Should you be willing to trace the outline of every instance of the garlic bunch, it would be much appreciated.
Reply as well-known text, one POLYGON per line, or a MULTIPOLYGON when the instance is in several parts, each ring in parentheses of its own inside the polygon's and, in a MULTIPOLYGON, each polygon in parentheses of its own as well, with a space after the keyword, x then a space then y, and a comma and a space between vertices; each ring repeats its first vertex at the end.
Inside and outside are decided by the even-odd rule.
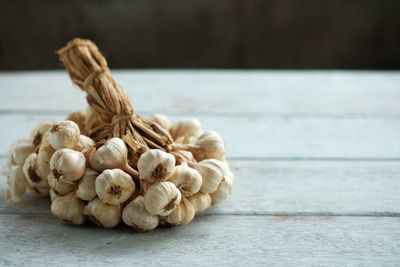
POLYGON ((102 172, 95 180, 95 189, 98 196, 103 202, 113 205, 118 205, 128 200, 133 193, 135 189, 135 184, 132 179, 130 175, 119 169, 107 169, 102 172))
POLYGON ((149 187, 144 195, 144 205, 147 211, 151 214, 155 215, 166 216, 170 214, 177 207, 181 200, 181 193, 173 183, 169 182, 156 182, 149 187))
POLYGON ((151 183, 158 181, 162 181, 166 180, 174 173, 175 167, 175 157, 172 155, 158 149, 150 149, 141 155, 137 165, 140 176, 140 179, 144 179, 151 183))

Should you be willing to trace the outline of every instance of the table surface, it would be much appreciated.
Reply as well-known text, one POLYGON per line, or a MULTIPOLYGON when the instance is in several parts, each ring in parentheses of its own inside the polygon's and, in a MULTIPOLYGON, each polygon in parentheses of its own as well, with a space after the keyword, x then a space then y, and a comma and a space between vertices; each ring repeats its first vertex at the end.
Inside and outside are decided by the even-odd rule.
MULTIPOLYGON (((90 225, 78 226, 65 225, 51 216, 48 199, 36 199, 29 195, 19 204, 0 202, 0 265, 49 265, 66 266, 78 263, 82 266, 111 265, 135 265, 141 266, 170 265, 277 265, 369 265, 399 266, 400 259, 400 72, 309 71, 113 71, 114 75, 125 89, 139 115, 150 116, 154 113, 165 113, 174 121, 187 117, 198 117, 206 128, 219 131, 226 141, 228 157, 236 178, 233 192, 228 200, 210 209, 185 227, 165 228, 142 234, 123 227, 109 230, 90 225)), ((0 73, 0 126, 0 165, 6 165, 8 147, 16 139, 26 137, 37 123, 44 120, 62 120, 69 111, 86 108, 85 95, 73 86, 64 71, 36 72, 0 73)), ((2 176, 0 190, 3 195, 5 181, 2 176)))

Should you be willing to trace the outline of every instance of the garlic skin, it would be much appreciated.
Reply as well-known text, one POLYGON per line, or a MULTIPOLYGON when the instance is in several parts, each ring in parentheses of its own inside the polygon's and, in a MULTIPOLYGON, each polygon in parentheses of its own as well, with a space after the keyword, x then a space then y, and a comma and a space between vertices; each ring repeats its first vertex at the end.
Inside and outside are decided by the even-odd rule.
POLYGON ((202 185, 200 191, 204 193, 212 193, 216 191, 224 176, 225 172, 225 165, 220 161, 213 159, 208 159, 200 162, 193 167, 201 174, 202 178, 202 185))
POLYGON ((199 192, 187 198, 193 206, 195 210, 196 215, 199 214, 211 206, 211 198, 209 194, 204 194, 206 193, 199 192))
POLYGON ((47 177, 44 178, 38 175, 37 170, 37 155, 36 153, 32 153, 32 154, 28 156, 23 166, 22 170, 31 190, 38 194, 42 196, 48 196, 48 192, 49 188, 47 180, 47 177))
POLYGON ((64 196, 60 196, 55 198, 51 205, 51 211, 54 216, 58 218, 67 223, 79 225, 84 223, 86 221, 86 217, 83 213, 85 207, 85 203, 75 197, 75 193, 71 192, 64 196))
POLYGON ((103 202, 113 205, 118 205, 128 200, 133 193, 135 189, 135 184, 132 179, 130 175, 119 169, 107 169, 102 172, 95 180, 95 189, 98 196, 103 202))
POLYGON ((20 201, 20 197, 25 193, 28 186, 28 183, 26 179, 21 166, 16 165, 12 165, 9 170, 8 176, 7 179, 7 184, 10 196, 9 196, 12 201, 16 202, 20 201))
POLYGON ((78 198, 83 200, 88 201, 92 200, 97 197, 97 194, 95 188, 95 181, 97 177, 100 174, 88 168, 85 171, 84 175, 82 177, 79 181, 78 190, 77 188, 76 194, 78 198))
POLYGON ((174 140, 179 139, 177 138, 182 138, 182 144, 186 144, 190 142, 190 137, 199 137, 202 133, 202 127, 201 122, 197 119, 185 119, 187 120, 180 121, 171 126, 170 131, 171 134, 174 140))
POLYGON ((84 214, 88 216, 89 220, 97 224, 106 228, 112 228, 118 225, 121 219, 121 209, 120 205, 110 205, 101 201, 99 198, 95 198, 94 200, 90 201, 84 209, 84 214))
POLYGON ((123 210, 122 215, 122 219, 125 224, 132 227, 136 230, 140 232, 150 231, 154 229, 158 226, 159 222, 159 216, 150 214, 146 209, 144 205, 144 200, 143 196, 139 196, 129 203, 123 210))
POLYGON ((49 141, 52 147, 57 150, 63 148, 68 148, 72 149, 73 148, 78 144, 80 135, 80 131, 78 126, 75 122, 68 120, 64 121, 54 125, 51 129, 49 133, 49 141))
POLYGON ((151 183, 163 181, 167 180, 174 172, 175 168, 175 158, 173 155, 158 149, 150 149, 141 155, 137 165, 140 179, 146 180, 151 183))
POLYGON ((166 216, 170 214, 177 207, 181 200, 181 193, 173 183, 165 181, 167 182, 157 182, 153 184, 149 187, 144 195, 144 204, 147 211, 151 214, 155 215, 166 216))
POLYGON ((217 132, 213 131, 207 131, 202 134, 198 139, 195 144, 197 148, 191 150, 196 160, 200 161, 206 159, 216 159, 224 162, 225 156, 225 145, 223 140, 217 132))
POLYGON ((33 140, 33 143, 34 147, 38 147, 40 146, 44 135, 49 132, 52 127, 53 127, 55 123, 54 122, 46 121, 41 123, 31 132, 31 136, 33 140))
POLYGON ((183 198, 176 209, 164 219, 171 225, 179 226, 184 225, 190 223, 193 219, 195 215, 195 209, 191 203, 190 201, 189 201, 185 198, 183 198))
POLYGON ((29 155, 35 152, 35 148, 33 144, 31 139, 20 139, 22 140, 17 140, 11 147, 10 151, 12 164, 22 166, 29 155))
POLYGON ((230 193, 232 192, 233 186, 233 179, 229 176, 224 176, 224 178, 218 187, 218 189, 214 192, 210 194, 211 200, 212 200, 211 204, 214 205, 219 203, 223 200, 227 198, 230 193))
POLYGON ((66 148, 55 151, 50 160, 50 168, 56 178, 68 182, 73 183, 78 180, 82 177, 85 171, 86 165, 86 160, 83 153, 66 148))
POLYGON ((56 179, 57 178, 53 175, 55 174, 51 172, 48 175, 47 180, 50 187, 56 194, 61 195, 65 195, 75 190, 76 189, 76 185, 69 183, 62 181, 64 180, 56 179))
POLYGON ((163 128, 167 130, 170 128, 171 124, 169 119, 166 115, 162 114, 154 114, 152 119, 150 120, 156 123, 163 128))
POLYGON ((173 175, 167 180, 175 184, 180 191, 182 195, 182 196, 186 197, 194 194, 198 192, 199 192, 200 189, 202 185, 202 177, 198 171, 194 169, 189 167, 186 163, 183 163, 175 168, 173 175))

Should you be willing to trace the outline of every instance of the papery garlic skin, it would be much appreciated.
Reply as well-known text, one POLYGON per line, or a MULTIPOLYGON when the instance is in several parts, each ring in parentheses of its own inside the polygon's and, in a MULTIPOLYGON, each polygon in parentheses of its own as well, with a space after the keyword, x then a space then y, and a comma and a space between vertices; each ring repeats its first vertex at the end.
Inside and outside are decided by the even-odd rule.
POLYGON ((49 133, 49 141, 52 147, 57 150, 63 148, 67 148, 72 149, 78 144, 80 136, 80 131, 78 126, 75 122, 68 120, 64 121, 54 125, 51 129, 49 133))
POLYGON ((146 210, 150 213, 154 215, 166 216, 170 214, 177 206, 181 200, 181 193, 173 183, 165 181, 167 182, 157 182, 153 184, 149 187, 144 195, 144 203, 146 210))
POLYGON ((136 230, 140 232, 149 231, 154 229, 158 226, 159 222, 159 217, 156 215, 150 214, 146 209, 144 205, 144 200, 143 196, 139 196, 131 201, 123 210, 122 215, 122 219, 125 224, 132 227, 136 230))
POLYGON ((74 184, 68 183, 56 178, 52 172, 51 171, 48 175, 48 178, 47 178, 49 186, 53 191, 59 195, 65 195, 75 190, 76 189, 76 185, 74 184))
POLYGON ((173 175, 167 180, 175 184, 182 194, 182 196, 186 197, 194 194, 198 192, 200 189, 202 185, 202 177, 198 171, 194 169, 189 167, 186 163, 183 163, 175 168, 173 175))
POLYGON ((89 220, 97 224, 106 228, 110 228, 114 227, 118 225, 121 219, 121 209, 120 205, 112 205, 105 203, 98 198, 93 199, 95 200, 90 201, 87 205, 84 210, 84 214, 88 216, 89 220))
POLYGON ((185 119, 187 120, 180 121, 171 126, 170 131, 171 134, 174 140, 180 138, 182 139, 182 143, 186 144, 190 142, 190 137, 199 137, 202 133, 202 127, 201 122, 197 119, 185 119))
POLYGON ((182 198, 182 199, 178 206, 172 213, 168 215, 165 219, 169 224, 177 226, 184 225, 190 223, 193 219, 195 215, 195 209, 191 203, 191 202, 186 199, 187 198, 182 198))
POLYGON ((28 183, 26 179, 21 166, 15 165, 10 166, 10 167, 7 179, 7 184, 9 192, 9 196, 12 201, 16 202, 20 201, 21 196, 25 193, 28 186, 28 183))
POLYGON ((37 170, 37 153, 33 153, 27 157, 24 164, 22 169, 25 177, 29 185, 29 188, 34 192, 42 196, 48 196, 48 192, 49 188, 47 180, 47 177, 42 177, 38 175, 37 170))
POLYGON ((86 160, 83 153, 66 148, 55 151, 50 160, 50 169, 54 174, 56 178, 64 181, 73 183, 78 180, 82 177, 85 171, 86 165, 86 160))
POLYGON ((223 140, 217 132, 213 131, 207 131, 202 134, 198 139, 195 144, 198 148, 192 150, 194 157, 199 161, 206 159, 216 159, 224 162, 225 156, 225 145, 223 140))
POLYGON ((170 128, 171 124, 169 119, 166 115, 162 114, 154 114, 152 119, 150 120, 156 123, 163 128, 167 130, 170 128))
POLYGON ((95 189, 98 196, 103 202, 113 205, 118 205, 128 200, 133 193, 135 189, 135 184, 132 179, 130 175, 119 169, 107 169, 102 172, 95 180, 95 189))
POLYGON ((211 200, 212 202, 210 195, 205 193, 199 192, 187 198, 190 203, 192 204, 195 210, 196 215, 201 213, 205 210, 211 206, 211 200))
POLYGON ((202 185, 200 191, 204 193, 212 193, 216 191, 219 185, 223 178, 226 171, 223 162, 213 159, 208 159, 200 162, 195 165, 194 168, 201 174, 202 178, 202 185))
POLYGON ((140 179, 146 180, 151 183, 167 180, 173 173, 175 169, 175 158, 173 155, 158 149, 150 149, 141 155, 137 165, 140 179))
POLYGON ((114 137, 109 139, 101 146, 95 151, 93 153, 90 158, 90 164, 91 168, 99 172, 100 172, 106 169, 121 168, 122 170, 124 166, 127 165, 127 159, 128 151, 127 147, 125 143, 122 139, 114 137))
POLYGON ((53 127, 55 123, 54 122, 46 121, 41 123, 31 132, 31 135, 33 144, 35 147, 39 147, 40 146, 44 135, 49 132, 52 127, 53 127))
POLYGON ((212 202, 211 204, 214 205, 219 203, 223 200, 227 198, 230 193, 232 192, 233 186, 233 179, 229 176, 224 176, 224 178, 221 182, 216 191, 210 194, 210 195, 212 202))
POLYGON ((35 152, 35 148, 33 144, 31 139, 20 139, 22 140, 17 140, 11 147, 10 151, 12 164, 23 166, 24 163, 27 157, 31 154, 35 152))
POLYGON ((82 177, 79 181, 78 188, 76 192, 77 197, 80 199, 88 201, 93 200, 97 195, 95 188, 95 181, 97 177, 99 174, 93 170, 87 168, 85 171, 84 175, 82 177))
POLYGON ((67 223, 79 225, 84 223, 86 221, 86 217, 83 212, 85 207, 85 202, 76 198, 75 193, 71 192, 64 196, 60 196, 55 198, 51 205, 51 211, 54 216, 58 218, 67 223))

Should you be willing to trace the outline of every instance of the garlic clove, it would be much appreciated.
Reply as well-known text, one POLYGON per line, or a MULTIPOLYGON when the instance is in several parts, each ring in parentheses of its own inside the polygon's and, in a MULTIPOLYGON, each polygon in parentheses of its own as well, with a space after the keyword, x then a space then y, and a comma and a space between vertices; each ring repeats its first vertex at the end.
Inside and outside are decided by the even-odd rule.
POLYGON ((77 185, 69 183, 65 182, 62 180, 55 177, 53 172, 49 172, 47 180, 50 187, 53 191, 59 195, 65 195, 75 190, 77 185))
POLYGON ((212 202, 210 195, 205 193, 199 192, 187 198, 193 206, 195 210, 196 215, 201 213, 211 206, 211 200, 212 202))
POLYGON ((182 196, 186 197, 192 195, 196 193, 200 190, 202 183, 202 177, 198 171, 194 169, 189 167, 186 163, 183 163, 183 164, 176 167, 174 172, 173 175, 167 180, 175 184, 182 194, 182 196))
POLYGON ((95 181, 96 179, 99 174, 91 169, 87 168, 85 171, 84 175, 82 177, 79 181, 78 190, 77 188, 76 194, 78 198, 84 200, 89 201, 94 199, 97 195, 95 188, 95 181))
POLYGON ((194 167, 200 174, 202 177, 202 181, 201 192, 206 193, 212 193, 216 191, 219 185, 223 178, 226 171, 225 165, 220 161, 213 159, 208 159, 198 162, 194 167))
POLYGON ((80 136, 80 131, 78 126, 75 122, 68 120, 64 121, 54 125, 51 129, 49 133, 49 141, 52 147, 57 150, 63 148, 67 148, 72 149, 78 144, 80 136))
POLYGON ((51 211, 54 216, 58 218, 67 223, 74 224, 82 224, 86 221, 86 217, 83 212, 85 207, 85 202, 75 197, 75 192, 71 192, 64 196, 60 196, 55 198, 51 205, 51 211))
POLYGON ((177 226, 184 225, 190 223, 193 219, 195 215, 195 209, 191 203, 192 202, 188 201, 185 197, 182 200, 174 211, 165 218, 165 219, 169 224, 177 226))
POLYGON ((31 132, 31 136, 33 140, 33 144, 35 148, 40 146, 42 141, 43 136, 48 132, 49 132, 52 127, 53 127, 55 123, 54 122, 46 121, 41 123, 31 132))
POLYGON ((10 198, 13 202, 17 202, 20 201, 20 197, 25 193, 28 186, 28 183, 26 179, 21 166, 16 165, 12 165, 9 170, 9 171, 7 179, 7 184, 10 196, 10 198))
POLYGON ((169 119, 166 115, 162 114, 154 114, 152 119, 150 120, 156 123, 163 128, 167 130, 169 129, 171 124, 169 119))
POLYGON ((33 153, 27 157, 24 164, 22 169, 26 179, 28 181, 29 187, 32 191, 42 196, 48 196, 48 192, 49 188, 47 180, 47 177, 44 178, 38 175, 37 170, 37 153, 33 153))
POLYGON ((198 139, 195 144, 197 148, 191 150, 196 160, 200 161, 206 159, 216 159, 224 162, 225 156, 225 145, 223 140, 217 132, 213 131, 209 131, 202 134, 198 139))
POLYGON ((83 176, 86 166, 86 160, 83 153, 66 148, 62 148, 54 152, 50 160, 50 168, 56 178, 64 181, 73 183, 78 180, 83 176))
POLYGON ((197 119, 185 119, 187 120, 180 121, 171 126, 170 131, 171 134, 174 140, 181 138, 182 143, 186 144, 190 142, 190 137, 199 137, 202 133, 202 127, 201 122, 197 119))
POLYGON ((140 179, 144 179, 151 183, 167 180, 173 173, 175 169, 175 157, 171 154, 158 149, 150 149, 141 155, 137 165, 140 179))
POLYGON ((110 205, 102 201, 98 198, 94 198, 96 199, 90 201, 87 205, 84 210, 84 214, 88 216, 89 220, 93 222, 98 225, 102 226, 106 228, 110 228, 114 227, 118 225, 121 219, 121 209, 120 205, 110 205))
POLYGON ((26 159, 30 154, 35 152, 35 148, 33 144, 31 139, 23 139, 15 142, 11 147, 11 160, 13 164, 22 166, 24 163, 26 159))
POLYGON ((173 183, 169 182, 156 182, 149 187, 144 195, 144 203, 146 210, 150 213, 154 215, 166 216, 170 214, 177 206, 181 200, 181 193, 173 183))
POLYGON ((144 200, 143 196, 139 196, 129 203, 123 210, 122 215, 122 219, 125 224, 132 227, 140 232, 149 231, 155 229, 159 223, 159 219, 157 215, 153 215, 149 213, 146 209, 144 205, 144 200))
POLYGON ((224 176, 224 178, 218 187, 218 189, 214 192, 210 194, 211 199, 212 201, 212 205, 214 205, 218 203, 227 198, 230 193, 232 192, 233 186, 233 179, 229 176, 224 176))
POLYGON ((119 169, 107 169, 102 172, 95 180, 95 189, 98 196, 103 202, 113 205, 118 205, 128 200, 133 193, 135 189, 135 184, 132 179, 130 175, 119 169))

